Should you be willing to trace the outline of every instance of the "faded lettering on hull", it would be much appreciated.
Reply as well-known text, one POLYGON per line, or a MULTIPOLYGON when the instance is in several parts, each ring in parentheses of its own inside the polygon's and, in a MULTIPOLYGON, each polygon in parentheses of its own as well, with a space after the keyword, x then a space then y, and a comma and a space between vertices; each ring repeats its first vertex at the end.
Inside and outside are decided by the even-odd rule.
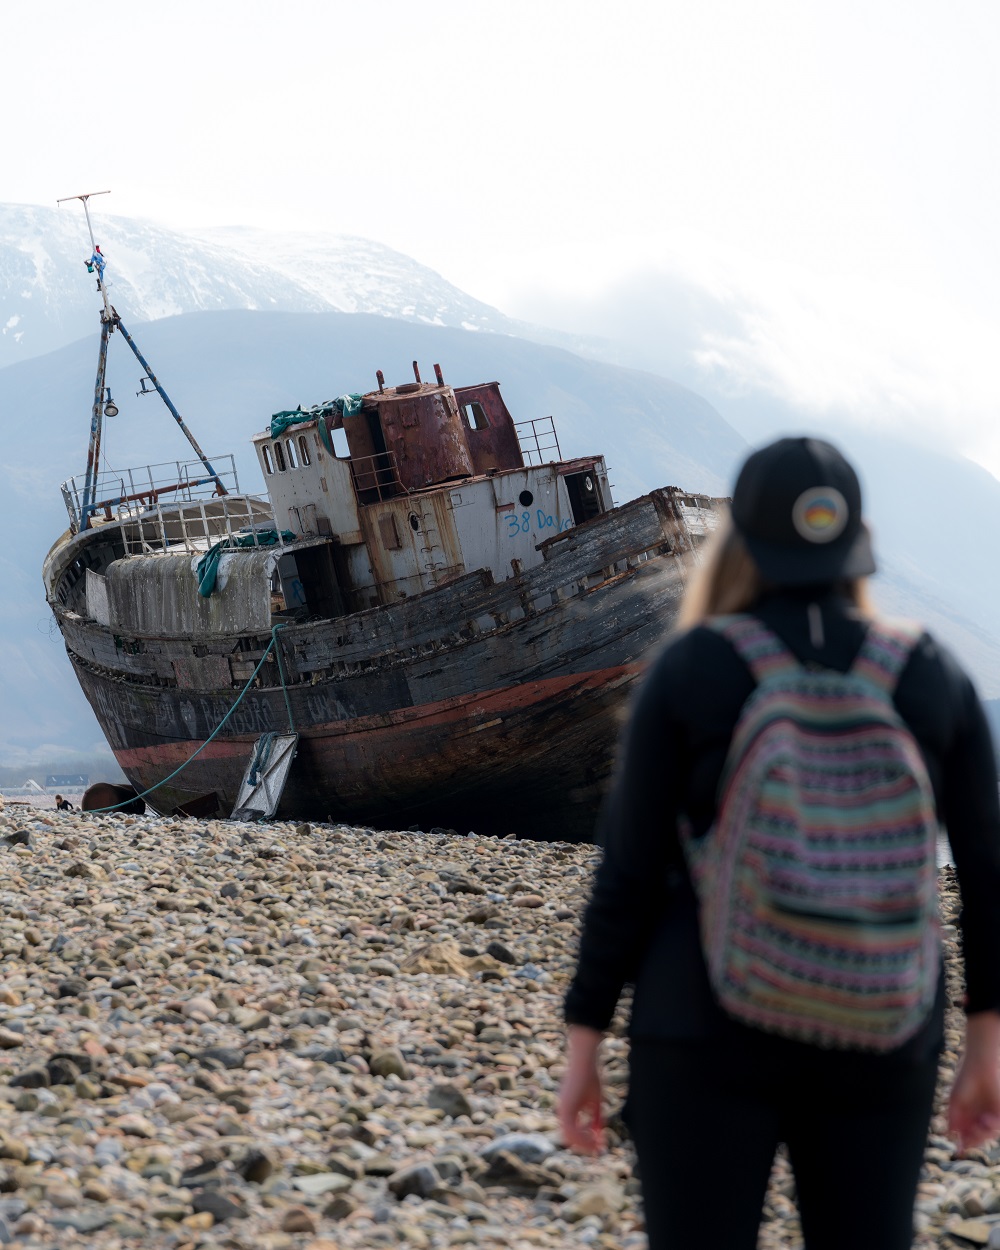
MULTIPOLYGON (((562 836, 577 839, 590 836, 597 795, 611 768, 613 733, 608 733, 624 689, 639 674, 639 664, 587 673, 566 675, 381 715, 309 726, 285 801, 315 813, 385 825, 407 820, 407 813, 435 811, 437 823, 478 813, 478 827, 485 832, 498 821, 509 832, 517 821, 557 820, 562 836), (549 798, 554 777, 561 779, 555 806, 549 798)), ((196 792, 209 781, 232 804, 255 736, 216 738, 191 765, 184 780, 185 792, 196 792)), ((191 756, 201 742, 176 741, 123 746, 114 752, 133 785, 143 788, 153 785, 191 756)))

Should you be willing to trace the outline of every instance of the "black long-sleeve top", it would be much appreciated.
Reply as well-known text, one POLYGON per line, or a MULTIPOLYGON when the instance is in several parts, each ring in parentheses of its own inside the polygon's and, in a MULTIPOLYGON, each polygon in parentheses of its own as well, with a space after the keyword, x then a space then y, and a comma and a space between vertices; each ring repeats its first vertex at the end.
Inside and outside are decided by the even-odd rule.
MULTIPOLYGON (((626 981, 635 983, 630 1033, 634 1039, 703 1038, 716 1033, 723 1018, 710 990, 698 935, 697 906, 678 836, 678 815, 689 818, 695 835, 707 832, 715 815, 717 791, 733 728, 755 684, 746 666, 724 637, 700 626, 670 640, 644 680, 626 731, 614 785, 603 812, 599 834, 604 850, 584 918, 577 971, 565 1000, 566 1021, 606 1029, 626 981)), ((971 681, 949 652, 925 633, 909 659, 897 686, 893 702, 921 748, 933 786, 940 820, 948 834, 963 901, 961 920, 969 1012, 1000 1008, 1000 813, 996 769, 989 728, 971 681)), ((765 595, 752 610, 803 661, 846 672, 860 648, 867 626, 848 600, 829 588, 822 590, 781 590, 765 595), (810 626, 808 608, 812 602, 820 608, 822 642, 810 626)), ((940 997, 935 1030, 940 1032, 940 997)))

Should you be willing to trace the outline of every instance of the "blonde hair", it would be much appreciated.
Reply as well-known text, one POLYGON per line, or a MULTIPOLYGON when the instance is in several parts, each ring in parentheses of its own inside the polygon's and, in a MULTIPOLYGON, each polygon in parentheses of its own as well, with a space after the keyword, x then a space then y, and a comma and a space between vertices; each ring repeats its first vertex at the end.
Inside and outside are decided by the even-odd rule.
MULTIPOLYGON (((750 610, 764 591, 772 587, 761 574, 742 537, 737 531, 727 513, 699 552, 699 563, 691 573, 682 601, 676 624, 678 630, 690 629, 712 616, 750 610)), ((871 616, 873 611, 866 578, 844 579, 838 586, 861 614, 871 616)))

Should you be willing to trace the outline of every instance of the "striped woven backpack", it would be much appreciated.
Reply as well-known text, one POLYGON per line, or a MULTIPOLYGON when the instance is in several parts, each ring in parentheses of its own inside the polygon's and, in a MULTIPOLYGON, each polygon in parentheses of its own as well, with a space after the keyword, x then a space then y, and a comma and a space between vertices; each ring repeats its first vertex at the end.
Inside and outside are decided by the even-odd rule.
POLYGON ((722 1007, 740 1022, 822 1046, 887 1051, 913 1035, 927 1018, 936 994, 940 956, 936 885, 937 820, 931 783, 915 740, 891 702, 898 677, 921 633, 918 627, 902 622, 873 622, 853 667, 846 673, 804 667, 764 625, 750 615, 715 618, 708 623, 731 643, 753 674, 757 685, 741 712, 724 768, 716 822, 703 838, 681 830, 699 901, 701 935, 711 983, 722 1007))

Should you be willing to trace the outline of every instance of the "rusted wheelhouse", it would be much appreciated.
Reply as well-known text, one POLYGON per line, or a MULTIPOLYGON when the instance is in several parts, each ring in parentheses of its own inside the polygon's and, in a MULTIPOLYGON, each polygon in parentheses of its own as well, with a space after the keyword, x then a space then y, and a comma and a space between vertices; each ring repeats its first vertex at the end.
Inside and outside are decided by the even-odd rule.
POLYGON ((485 569, 499 582, 542 562, 541 542, 608 511, 612 505, 606 467, 601 456, 562 461, 552 418, 515 425, 495 382, 455 389, 445 384, 440 366, 435 364, 435 383, 422 383, 414 361, 415 381, 387 388, 380 370, 378 391, 301 412, 278 414, 270 428, 253 439, 278 528, 304 536, 329 538, 329 549, 316 556, 304 600, 324 612, 339 614, 389 605, 436 588, 475 569, 485 569))

